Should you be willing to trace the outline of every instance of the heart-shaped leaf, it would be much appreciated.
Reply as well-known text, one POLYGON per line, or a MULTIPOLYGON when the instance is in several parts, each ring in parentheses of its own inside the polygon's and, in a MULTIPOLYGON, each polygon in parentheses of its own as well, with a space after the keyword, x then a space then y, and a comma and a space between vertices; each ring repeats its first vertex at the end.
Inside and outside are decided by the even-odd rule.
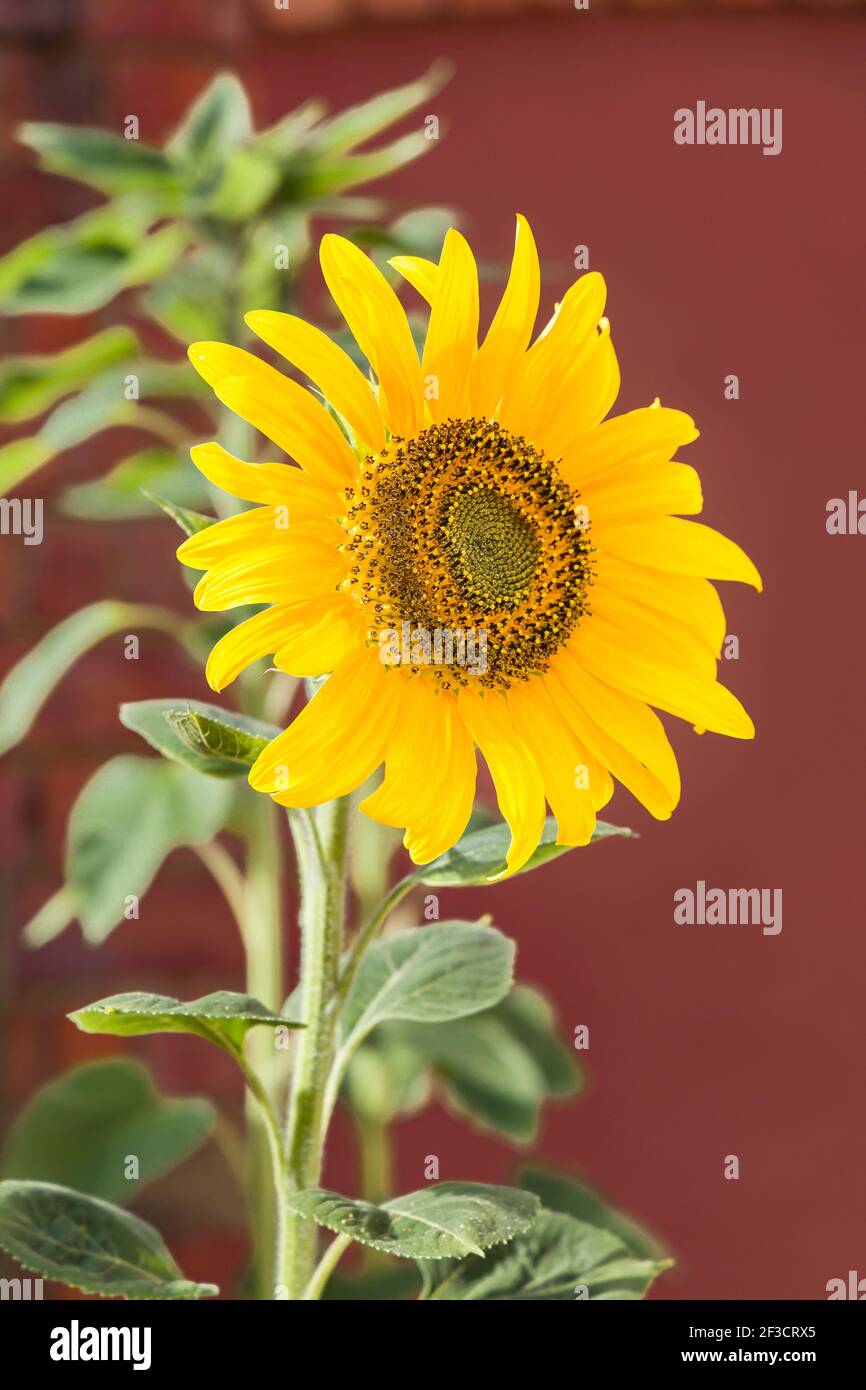
MULTIPOLYGON (((511 831, 503 821, 491 826, 467 832, 452 848, 430 863, 417 869, 411 876, 416 882, 435 887, 459 887, 487 884, 501 876, 506 866, 506 857, 511 840, 511 831)), ((538 847, 518 873, 526 873, 569 851, 574 847, 556 844, 556 823, 554 817, 547 817, 538 847)), ((597 821, 591 844, 614 836, 629 837, 634 833, 630 829, 597 821)))
POLYGON ((671 1261, 654 1261, 635 1258, 615 1235, 564 1214, 542 1210, 532 1228, 482 1260, 475 1255, 457 1262, 422 1262, 424 1298, 443 1301, 529 1301, 636 1300, 643 1297, 654 1278, 670 1265, 671 1261))
POLYGON ((485 1250, 530 1229, 540 1208, 537 1197, 518 1189, 465 1182, 442 1182, 378 1205, 354 1200, 323 1189, 308 1189, 288 1197, 289 1209, 360 1243, 399 1257, 432 1260, 472 1254, 482 1256, 485 1250))
POLYGON ((273 1013, 253 997, 221 990, 188 1003, 169 996, 137 992, 115 995, 83 1007, 67 1016, 83 1031, 121 1036, 132 1036, 157 1033, 191 1033, 220 1046, 236 1057, 241 1051, 247 1032, 256 1025, 291 1028, 304 1027, 302 1023, 273 1013))
POLYGON ((476 1013, 497 1003, 511 987, 515 945, 495 929, 487 925, 457 921, 442 923, 389 936, 374 943, 363 956, 349 993, 341 1020, 341 1034, 352 1049, 378 1024, 395 1019, 440 1023, 476 1013))
POLYGON ((0 1172, 3 1178, 26 1178, 59 1184, 108 1200, 122 1202, 134 1200, 142 1186, 178 1164, 201 1145, 214 1123, 214 1108, 204 1099, 167 1099, 157 1092, 147 1069, 136 1061, 119 1058, 85 1064, 47 1084, 35 1094, 12 1127, 5 1144, 0 1172), (128 1162, 131 1157, 137 1161, 134 1177, 129 1174, 128 1162))
POLYGON ((73 808, 68 827, 66 880, 75 897, 84 935, 90 941, 101 942, 122 919, 130 901, 143 896, 164 859, 176 847, 204 843, 221 829, 231 810, 233 792, 229 786, 209 781, 189 768, 124 754, 107 762, 86 784, 73 808))
POLYGON ((536 1136, 542 1104, 552 1098, 575 1094, 581 1080, 572 1055, 556 1037, 551 1007, 537 991, 518 985, 492 1009, 453 1022, 448 1028, 416 1023, 393 1025, 397 1036, 433 1067, 448 1103, 475 1126, 491 1129, 524 1144, 536 1136))
POLYGON ((193 1299, 218 1294, 217 1286, 186 1281, 155 1228, 112 1204, 51 1183, 10 1181, 0 1182, 0 1246, 26 1268, 89 1293, 137 1299, 193 1299))
POLYGON ((617 1236, 625 1245, 630 1253, 640 1258, 658 1261, 667 1259, 667 1252, 659 1240, 627 1215, 613 1207, 589 1186, 572 1175, 566 1175, 547 1169, 532 1166, 522 1167, 517 1177, 521 1186, 536 1193, 546 1209, 569 1214, 590 1225, 604 1229, 617 1236))
POLYGON ((176 698, 127 703, 120 706, 120 720, 128 728, 137 733, 167 758, 216 777, 233 777, 244 776, 263 748, 281 732, 278 728, 231 711, 197 701, 176 698))

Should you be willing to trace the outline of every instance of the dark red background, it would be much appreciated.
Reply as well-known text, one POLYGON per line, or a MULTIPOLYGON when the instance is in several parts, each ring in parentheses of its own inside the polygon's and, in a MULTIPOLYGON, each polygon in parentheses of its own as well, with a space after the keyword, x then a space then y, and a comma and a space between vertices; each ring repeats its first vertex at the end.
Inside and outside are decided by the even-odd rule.
MULTIPOLYGON (((720 673, 752 711, 759 733, 754 745, 674 730, 684 776, 683 805, 670 824, 657 825, 620 793, 607 815, 638 827, 643 838, 573 853, 543 872, 485 892, 445 895, 445 916, 489 910, 519 944, 519 972, 555 997, 564 1032, 589 1024, 591 1090, 576 1104, 548 1109, 539 1147, 561 1166, 579 1171, 659 1231, 679 1258, 656 1292, 660 1298, 824 1298, 827 1279, 866 1268, 863 1093, 862 746, 864 537, 828 537, 825 503, 865 484, 862 457, 862 15, 835 13, 597 13, 593 10, 480 21, 364 25, 307 33, 301 5, 292 28, 246 26, 241 6, 165 5, 166 22, 142 19, 140 6, 2 6, 7 41, 0 54, 7 126, 24 117, 113 123, 137 112, 144 138, 160 137, 213 70, 232 64, 249 85, 262 123, 313 94, 340 105, 417 74, 440 54, 456 60, 455 81, 433 105, 450 127, 440 149, 388 186, 403 206, 442 201, 464 209, 470 239, 484 258, 507 256, 517 209, 528 215, 548 263, 547 301, 563 290, 574 244, 585 243, 610 284, 609 311, 623 372, 622 410, 661 398, 694 414, 703 436, 687 453, 703 474, 707 520, 741 541, 764 574, 765 595, 728 586, 723 595, 741 655, 720 673), (702 99, 721 106, 783 107, 784 152, 774 159, 753 148, 678 148, 673 141, 673 111, 702 99), (755 927, 675 926, 672 893, 696 883, 784 890, 784 931, 771 938, 755 927), (741 400, 723 399, 725 374, 740 376, 741 400), (740 1156, 740 1181, 723 1180, 726 1154, 740 1156)), ((241 984, 239 953, 226 914, 190 856, 177 854, 145 903, 141 922, 124 926, 99 953, 81 947, 76 927, 40 955, 23 957, 7 945, 8 1110, 14 1110, 40 1081, 99 1050, 59 1018, 67 1008, 116 989, 158 986, 176 993, 241 984)), ((148 637, 136 668, 111 644, 90 656, 52 701, 33 738, 5 764, 1 810, 12 933, 58 882, 63 823, 78 788, 105 753, 135 746, 114 719, 120 699, 207 692, 157 637, 148 637)), ((174 535, 160 523, 91 527, 50 514, 41 550, 0 547, 8 661, 59 618, 99 595, 189 602, 173 561, 174 535)), ((243 1250, 232 1230, 237 1199, 215 1153, 205 1154, 175 1180, 153 1188, 139 1208, 166 1229, 190 1277, 231 1276, 243 1250)), ((442 1176, 506 1180, 515 1155, 435 1109, 399 1130, 400 1181, 418 1186, 426 1153, 439 1154, 442 1176)), ((7 147, 3 167, 4 244, 84 206, 76 188, 35 174, 7 147)), ((178 1094, 200 1087, 236 1105, 235 1079, 193 1042, 156 1040, 136 1045, 178 1094)), ((38 479, 40 495, 96 472, 130 440, 112 439, 109 451, 76 450, 38 479)), ((6 325, 7 348, 61 346, 81 326, 43 319, 6 325)), ((346 1157, 335 1156, 328 1180, 350 1182, 346 1157)))

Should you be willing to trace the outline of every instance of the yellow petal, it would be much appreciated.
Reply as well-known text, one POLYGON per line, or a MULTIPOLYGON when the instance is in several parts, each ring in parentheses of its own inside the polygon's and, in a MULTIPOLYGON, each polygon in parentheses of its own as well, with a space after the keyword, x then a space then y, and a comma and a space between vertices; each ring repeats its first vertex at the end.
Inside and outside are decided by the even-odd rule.
POLYGON ((564 369, 561 378, 548 398, 546 411, 539 423, 537 438, 549 457, 559 458, 572 448, 577 439, 596 429, 612 408, 618 396, 621 382, 619 366, 613 346, 608 321, 603 319, 597 332, 591 335, 586 348, 564 369))
POLYGON ((289 605, 275 605, 260 612, 233 627, 215 644, 209 656, 206 668, 206 678, 211 688, 218 692, 225 688, 246 668, 265 656, 271 655, 278 646, 287 621, 287 615, 293 611, 289 605))
POLYGON ((656 819, 669 819, 677 802, 653 773, 606 732, 604 728, 589 717, 574 695, 568 684, 561 677, 559 667, 548 671, 544 678, 546 685, 563 716, 576 733, 613 774, 646 808, 656 819))
POLYGON ((458 713, 455 697, 447 692, 435 693, 422 678, 401 679, 400 714, 386 751, 384 779, 378 789, 360 804, 361 811, 383 824, 406 828, 404 843, 415 863, 428 863, 456 843, 468 823, 473 804, 476 778, 476 764, 473 743, 458 713))
POLYGON ((192 446, 190 453, 192 460, 201 473, 217 487, 243 500, 272 505, 286 504, 295 510, 301 508, 306 512, 337 516, 346 509, 336 489, 324 487, 300 469, 292 465, 280 463, 250 463, 237 459, 215 442, 192 446))
POLYGON ((206 676, 211 688, 218 691, 224 688, 245 668, 266 655, 273 655, 275 667, 296 676, 316 676, 330 672, 363 649, 365 633, 358 623, 355 605, 346 595, 331 593, 305 602, 275 605, 232 628, 214 647, 207 663, 206 676))
POLYGON ((681 787, 680 776, 676 758, 661 721, 645 703, 593 677, 575 658, 572 652, 565 650, 553 659, 552 666, 589 719, 620 745, 632 758, 645 765, 663 787, 673 806, 679 801, 681 787))
POLYGON ((469 375, 477 348, 479 305, 477 268, 469 245, 460 233, 451 228, 445 237, 426 337, 422 365, 425 394, 432 420, 437 421, 466 416, 469 400, 469 375))
POLYGON ((661 615, 625 594, 597 583, 593 585, 590 603, 593 619, 602 618, 623 633, 652 646, 660 658, 711 682, 716 678, 716 659, 708 644, 694 628, 669 615, 661 615))
POLYGON ((666 514, 679 515, 697 514, 702 510, 703 500, 699 475, 690 465, 654 460, 629 465, 606 474, 580 489, 581 499, 589 508, 594 540, 603 546, 603 528, 652 519, 666 514))
POLYGON ((365 647, 366 631, 355 602, 346 594, 329 594, 320 600, 295 606, 289 613, 279 644, 274 650, 274 663, 277 668, 297 677, 313 677, 329 673, 358 654, 365 647))
POLYGON ((585 779, 590 785, 584 785, 583 771, 588 764, 582 748, 563 720, 542 681, 517 682, 507 693, 507 702, 516 730, 527 746, 543 778, 545 795, 557 822, 557 843, 567 845, 585 845, 590 841, 596 822, 590 778, 585 779))
POLYGON ((309 391, 250 353, 219 343, 197 343, 189 348, 189 359, 225 405, 257 428, 294 459, 316 480, 328 486, 342 488, 357 478, 357 462, 338 424, 309 391))
POLYGON ((530 341, 538 311, 540 291, 540 271, 537 250, 530 226, 522 215, 518 215, 514 252, 508 281, 498 308, 473 366, 470 387, 472 414, 484 418, 492 416, 511 383, 518 365, 530 341))
POLYGON ((593 558, 597 585, 623 594, 659 613, 677 618, 695 630, 715 657, 719 657, 727 629, 723 608, 716 590, 708 580, 640 566, 604 552, 597 552, 593 558))
POLYGON ((623 559, 652 568, 717 580, 730 580, 750 584, 759 591, 763 588, 760 575, 752 562, 741 548, 725 536, 704 524, 672 517, 666 517, 650 522, 604 528, 603 549, 623 559))
POLYGON ((596 429, 584 434, 565 451, 559 466, 566 481, 572 486, 582 489, 606 474, 636 460, 649 456, 668 460, 678 448, 696 439, 699 435, 690 416, 658 405, 631 411, 604 422, 596 429))
POLYGON ((330 234, 323 238, 320 250, 321 267, 330 292, 379 381, 381 406, 388 426, 394 434, 407 438, 418 434, 423 424, 423 401, 421 368, 405 312, 395 292, 372 261, 346 239, 330 234))
POLYGON ((386 671, 375 651, 368 650, 333 673, 287 729, 262 752, 248 774, 250 783, 257 791, 269 792, 279 804, 298 807, 313 805, 342 796, 360 786, 382 761, 397 714, 399 679, 386 671))
POLYGON ((346 577, 347 564, 345 557, 317 542, 307 541, 290 542, 287 537, 286 546, 232 558, 215 566, 200 580, 194 592, 195 605, 205 611, 227 609, 244 604, 297 602, 332 590, 346 577))
POLYGON ((300 539, 318 541, 335 549, 345 540, 345 533, 339 523, 328 517, 303 517, 288 525, 288 505, 274 507, 259 507, 219 521, 188 538, 177 550, 177 558, 184 564, 196 569, 204 570, 244 554, 249 555, 252 549, 259 551, 284 548, 289 532, 293 543, 300 539))
POLYGON ((425 258, 410 256, 397 256, 389 260, 389 264, 401 274, 407 281, 429 304, 435 297, 439 268, 438 264, 425 258))
POLYGON ((369 453, 378 453, 385 445, 384 428, 377 401, 365 376, 342 349, 323 331, 292 314, 269 311, 258 311, 245 315, 245 323, 266 343, 317 385, 331 405, 342 415, 369 453))
POLYGON ((734 695, 720 684, 707 681, 674 666, 656 651, 651 644, 640 642, 600 618, 593 617, 583 623, 569 645, 579 663, 600 680, 639 699, 701 727, 736 738, 754 737, 754 727, 750 718, 734 695))
POLYGON ((499 808, 511 831, 511 842, 506 860, 508 873, 513 873, 525 864, 539 843, 545 819, 544 785, 537 764, 526 745, 516 732, 505 699, 495 691, 483 698, 464 687, 458 697, 458 708, 471 736, 487 762, 495 787, 499 808))
POLYGON ((604 310, 606 290, 602 276, 593 272, 582 277, 569 288, 551 321, 520 362, 512 388, 506 392, 500 411, 500 420, 505 427, 524 437, 537 439, 540 425, 548 418, 551 403, 556 397, 565 374, 576 368, 599 342, 598 326, 604 310))

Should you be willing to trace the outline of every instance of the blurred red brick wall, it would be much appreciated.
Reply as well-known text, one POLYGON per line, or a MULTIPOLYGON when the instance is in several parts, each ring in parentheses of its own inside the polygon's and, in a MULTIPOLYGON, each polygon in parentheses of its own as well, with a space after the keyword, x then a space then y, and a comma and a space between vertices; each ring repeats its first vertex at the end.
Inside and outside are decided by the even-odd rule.
MULTIPOLYGON (((456 80, 437 102, 451 130, 439 151, 389 186, 404 206, 438 201, 466 209, 468 231, 486 259, 508 254, 515 208, 528 213, 553 272, 547 297, 561 293, 572 245, 585 242, 610 281, 614 333, 623 366, 623 409, 662 397, 695 413, 704 437, 689 456, 704 472, 709 519, 744 543, 766 575, 767 595, 724 594, 743 659, 725 676, 755 714, 761 736, 753 747, 676 731, 686 789, 683 808, 668 826, 656 826, 619 795, 610 816, 640 826, 642 840, 586 852, 489 894, 449 895, 444 910, 457 917, 489 907, 520 944, 520 972, 555 995, 566 1034, 579 1022, 591 1025, 589 1097, 548 1114, 541 1148, 561 1165, 579 1169, 655 1225, 681 1258, 659 1296, 820 1298, 827 1279, 864 1263, 862 981, 865 958, 861 917, 862 643, 849 622, 863 596, 862 540, 826 537, 824 501, 858 484, 862 345, 862 179, 854 160, 862 115, 862 19, 846 14, 598 14, 540 0, 292 0, 289 11, 232 0, 151 5, 1 0, 3 247, 87 205, 81 189, 37 174, 8 140, 23 117, 112 124, 137 111, 145 138, 162 136, 213 70, 233 65, 250 88, 262 123, 314 93, 340 105, 417 74, 441 54, 456 60, 456 80), (785 887, 786 926, 778 939, 672 926, 671 893, 698 880, 785 887), (679 150, 671 142, 672 110, 704 96, 719 103, 785 107, 785 150, 777 160, 753 150, 679 150), (720 382, 729 370, 741 374, 742 401, 725 403, 720 382), (741 1154, 743 1180, 723 1182, 722 1157, 741 1154)), ((142 910, 98 951, 82 948, 76 928, 40 954, 21 955, 13 934, 59 881, 63 824, 78 788, 105 755, 137 744, 115 721, 118 702, 177 693, 207 698, 202 676, 181 665, 163 638, 146 636, 134 670, 111 642, 89 656, 62 687, 25 746, 4 762, 0 808, 4 864, 7 1115, 43 1080, 111 1045, 82 1037, 61 1016, 81 1001, 135 986, 183 994, 241 985, 241 960, 226 914, 189 854, 174 855, 142 910)), ((60 617, 100 595, 188 605, 167 524, 82 525, 50 511, 50 497, 66 482, 95 476, 134 439, 115 434, 96 448, 73 451, 39 477, 51 517, 38 552, 0 547, 4 666, 60 617)), ((190 1276, 229 1279, 242 1254, 235 1194, 213 1152, 173 1184, 158 1184, 140 1208, 168 1232, 190 1276)), ((444 1176, 506 1179, 514 1155, 437 1111, 404 1125, 399 1139, 403 1183, 417 1186, 425 1153, 439 1153, 444 1176)), ((237 1108, 232 1072, 191 1040, 151 1039, 134 1045, 178 1095, 201 1088, 237 1108)), ((5 350, 59 348, 82 331, 80 323, 42 318, 3 325, 5 350)), ((351 1181, 338 1151, 329 1182, 351 1181)))

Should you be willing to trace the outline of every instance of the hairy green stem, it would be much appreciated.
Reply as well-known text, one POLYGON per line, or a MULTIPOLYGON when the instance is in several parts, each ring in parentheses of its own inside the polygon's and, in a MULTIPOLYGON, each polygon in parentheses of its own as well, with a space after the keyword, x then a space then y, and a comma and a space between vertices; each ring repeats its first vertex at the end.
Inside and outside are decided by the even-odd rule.
MULTIPOLYGON (((251 799, 247 832, 247 868, 243 938, 246 961, 246 990, 272 1011, 279 1012, 283 1004, 284 982, 282 899, 282 855, 279 835, 280 819, 278 809, 267 797, 256 795, 251 799)), ((255 1291, 258 1298, 273 1298, 276 1251, 275 1225, 282 1205, 273 1179, 282 1178, 282 1162, 275 1159, 274 1138, 279 1150, 279 1130, 275 1120, 271 1127, 267 1117, 275 1102, 275 1066, 274 1037, 270 1029, 252 1029, 248 1041, 248 1081, 252 1076, 262 1091, 258 1095, 252 1082, 246 1108, 250 1147, 249 1158, 249 1196, 255 1247, 255 1291)))
POLYGON ((341 972, 337 987, 338 997, 342 1002, 347 995, 362 957, 368 947, 380 932, 388 916, 412 889, 416 882, 413 876, 409 875, 395 884, 380 903, 367 922, 358 932, 353 942, 346 962, 341 972))
MULTIPOLYGON (((343 798, 318 807, 314 812, 294 812, 290 820, 298 855, 301 897, 301 975, 302 1017, 306 1026, 298 1037, 286 1131, 287 1178, 290 1192, 316 1185, 319 1181, 324 1145, 322 1119, 325 1085, 331 1065, 334 1044, 336 987, 342 946, 345 894, 345 870, 349 799, 343 798)), ((317 1230, 313 1222, 288 1211, 282 1230, 277 1276, 289 1299, 303 1299, 314 1269, 317 1230)))
POLYGON ((302 1296, 304 1301, 316 1301, 320 1299, 329 1278, 343 1254, 351 1243, 352 1239, 349 1235, 338 1235, 331 1241, 314 1271, 302 1296))

